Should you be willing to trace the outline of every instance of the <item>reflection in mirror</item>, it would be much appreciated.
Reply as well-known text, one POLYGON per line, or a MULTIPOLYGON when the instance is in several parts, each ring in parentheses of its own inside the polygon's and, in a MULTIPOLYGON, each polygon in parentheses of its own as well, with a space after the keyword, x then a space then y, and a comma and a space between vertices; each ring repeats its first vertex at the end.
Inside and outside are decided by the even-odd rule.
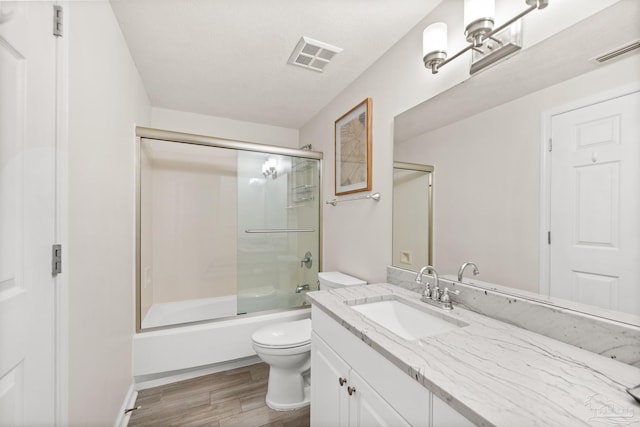
POLYGON ((433 259, 432 244, 432 214, 433 166, 402 162, 394 162, 393 201, 393 238, 392 247, 393 253, 392 262, 393 266, 413 270, 417 270, 422 266, 431 264, 433 259))
MULTIPOLYGON (((510 75, 501 75, 502 63, 396 117, 394 160, 431 164, 438 169, 438 190, 434 197, 433 263, 441 274, 455 275, 462 261, 473 260, 482 272, 482 281, 510 287, 516 294, 520 291, 539 293, 541 302, 552 300, 557 306, 564 299, 580 302, 587 312, 590 305, 611 310, 609 318, 619 318, 615 312, 624 312, 640 316, 640 307, 631 302, 640 300, 640 281, 638 277, 638 243, 640 239, 637 217, 628 221, 623 218, 627 208, 616 210, 622 197, 632 206, 640 206, 638 161, 640 157, 637 151, 625 156, 635 159, 634 171, 628 179, 616 172, 605 146, 620 144, 609 142, 618 129, 611 126, 580 131, 592 141, 569 139, 565 146, 585 145, 586 162, 575 171, 572 185, 553 194, 552 167, 551 155, 560 151, 561 141, 553 139, 553 150, 549 151, 549 142, 558 118, 571 111, 590 106, 602 107, 598 117, 576 120, 577 124, 618 116, 605 101, 633 93, 637 96, 640 86, 640 55, 637 50, 597 66, 590 62, 587 72, 568 79, 555 69, 537 69, 535 78, 551 84, 526 94, 518 94, 506 103, 469 111, 475 99, 485 101, 487 93, 504 91, 508 85, 501 86, 499 76, 508 81, 510 75), (550 271, 563 261, 554 261, 551 247, 561 236, 553 231, 553 215, 564 219, 569 236, 579 230, 584 238, 576 244, 598 246, 610 253, 618 253, 621 245, 633 246, 626 268, 636 275, 626 285, 616 278, 618 273, 603 271, 593 273, 584 269, 605 257, 601 254, 593 256, 585 264, 560 266, 570 274, 554 285, 550 271), (595 207, 605 215, 623 214, 619 225, 614 229, 596 228, 606 222, 593 216, 595 207), (554 214, 554 197, 563 200, 575 195, 589 197, 575 200, 554 214), (581 194, 575 183, 582 178, 596 186, 581 194), (626 193, 604 193, 607 178, 626 193), (472 92, 486 81, 498 82, 495 87, 472 92), (598 174, 583 174, 588 165, 600 166, 598 174), (461 119, 455 105, 464 102, 467 113, 461 119), (581 217, 574 208, 579 201, 587 208, 581 217), (439 118, 432 119, 430 112, 436 110, 439 118), (607 137, 605 128, 615 130, 607 137), (608 231, 617 233, 611 240, 608 231), (456 119, 447 120, 447 112, 456 119), (550 229, 552 245, 548 244, 550 229)), ((638 29, 629 32, 628 28, 615 43, 619 46, 629 38, 638 37, 638 29)), ((631 130, 630 145, 640 146, 637 128, 631 130)), ((619 122, 637 126, 638 121, 621 114, 619 122)), ((511 72, 520 59, 516 56, 508 61, 511 72)), ((638 102, 632 100, 623 110, 638 108, 638 102)), ((638 7, 624 2, 615 7, 638 7)), ((588 52, 585 62, 596 55, 588 52)), ((568 133, 574 135, 580 132, 575 128, 568 133)), ((562 34, 564 44, 570 34, 562 34)), ((551 44, 558 35, 544 42, 551 44)), ((394 210, 408 208, 394 205, 394 210)), ((545 61, 541 56, 537 62, 541 64, 545 61)), ((414 269, 404 265, 397 265, 401 268, 414 269)), ((629 20, 621 15, 620 22, 629 20)), ((595 18, 590 25, 598 24, 595 18)))

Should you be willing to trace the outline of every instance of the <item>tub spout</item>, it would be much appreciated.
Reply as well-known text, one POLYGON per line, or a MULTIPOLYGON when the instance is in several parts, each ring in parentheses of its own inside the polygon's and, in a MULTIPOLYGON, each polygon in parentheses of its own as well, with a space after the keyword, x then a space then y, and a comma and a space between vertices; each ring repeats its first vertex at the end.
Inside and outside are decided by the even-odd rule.
POLYGON ((309 291, 310 289, 310 288, 309 284, 303 284, 301 285, 297 285, 295 289, 295 293, 300 293, 304 290, 309 291))

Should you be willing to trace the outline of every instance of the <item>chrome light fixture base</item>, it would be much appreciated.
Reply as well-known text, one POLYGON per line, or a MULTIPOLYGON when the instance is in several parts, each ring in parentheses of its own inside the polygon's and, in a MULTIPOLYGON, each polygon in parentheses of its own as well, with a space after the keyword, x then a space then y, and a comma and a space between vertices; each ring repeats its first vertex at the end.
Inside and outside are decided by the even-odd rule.
POLYGON ((485 40, 480 47, 472 49, 470 73, 472 75, 489 66, 503 59, 516 52, 522 48, 522 21, 518 20, 503 30, 494 34, 485 40))
POLYGON ((494 22, 493 18, 488 17, 478 19, 468 24, 465 30, 465 39, 475 47, 482 46, 483 42, 492 31, 494 27, 494 22))
POLYGON ((425 55, 423 59, 425 67, 431 69, 432 74, 437 74, 439 66, 445 61, 447 56, 446 52, 442 51, 433 51, 425 55))
POLYGON ((538 9, 543 9, 548 6, 549 2, 549 0, 525 0, 526 4, 530 6, 534 6, 538 9))

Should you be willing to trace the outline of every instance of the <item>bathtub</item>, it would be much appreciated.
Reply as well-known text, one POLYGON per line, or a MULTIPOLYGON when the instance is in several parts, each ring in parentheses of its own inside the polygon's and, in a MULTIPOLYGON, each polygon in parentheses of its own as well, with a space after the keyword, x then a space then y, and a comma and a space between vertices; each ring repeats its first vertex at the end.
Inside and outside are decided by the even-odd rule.
POLYGON ((238 314, 255 313, 260 311, 286 309, 290 307, 297 307, 303 305, 304 295, 283 291, 270 286, 262 286, 239 294, 219 297, 194 299, 174 302, 158 303, 152 305, 142 321, 142 329, 146 329, 158 327, 230 317, 238 314))
POLYGON ((271 286, 255 287, 253 289, 238 293, 237 302, 238 313, 253 313, 266 310, 279 309, 285 309, 291 307, 297 307, 302 305, 305 298, 305 293, 300 293, 286 292, 271 286))
POLYGON ((237 314, 237 297, 233 295, 220 297, 195 299, 183 301, 153 304, 142 321, 142 329, 199 321, 234 316, 237 314))
POLYGON ((273 323, 310 318, 310 308, 299 308, 289 310, 260 314, 239 316, 229 319, 214 320, 210 322, 134 334, 133 347, 133 365, 134 377, 141 377, 157 375, 169 375, 174 372, 198 368, 205 368, 212 365, 225 363, 257 355, 252 347, 251 334, 261 327, 273 323))

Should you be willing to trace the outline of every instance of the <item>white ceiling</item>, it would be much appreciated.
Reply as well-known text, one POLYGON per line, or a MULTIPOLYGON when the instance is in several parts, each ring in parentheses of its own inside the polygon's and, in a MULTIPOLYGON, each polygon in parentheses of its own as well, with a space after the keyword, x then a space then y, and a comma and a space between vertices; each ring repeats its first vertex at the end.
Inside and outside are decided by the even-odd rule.
POLYGON ((441 0, 111 0, 111 4, 141 76, 153 106, 284 127, 299 129, 428 14, 441 0), (287 64, 290 55, 302 35, 345 49, 321 73, 287 64))

